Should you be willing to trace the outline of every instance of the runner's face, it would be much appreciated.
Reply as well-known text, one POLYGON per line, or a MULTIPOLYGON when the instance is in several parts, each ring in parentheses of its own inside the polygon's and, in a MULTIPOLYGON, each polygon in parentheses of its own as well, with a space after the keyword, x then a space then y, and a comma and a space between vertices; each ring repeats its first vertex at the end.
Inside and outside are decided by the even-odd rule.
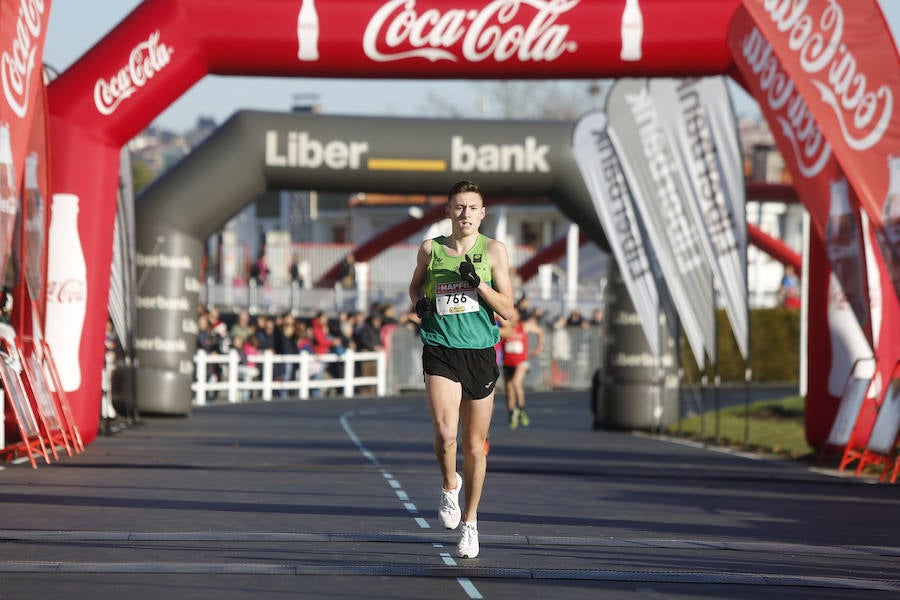
POLYGON ((455 227, 463 234, 469 234, 478 232, 481 223, 485 216, 485 209, 483 205, 483 201, 479 194, 472 192, 464 192, 453 197, 448 204, 448 216, 453 222, 455 227))

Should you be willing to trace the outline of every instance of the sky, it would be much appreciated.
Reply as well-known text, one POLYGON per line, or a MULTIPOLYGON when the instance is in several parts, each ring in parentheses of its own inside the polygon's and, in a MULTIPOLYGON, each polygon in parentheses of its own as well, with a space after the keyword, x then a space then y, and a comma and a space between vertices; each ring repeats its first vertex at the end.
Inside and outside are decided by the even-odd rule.
MULTIPOLYGON (((154 125, 171 131, 184 132, 193 127, 200 116, 209 116, 221 124, 239 109, 255 109, 273 111, 288 111, 300 96, 316 96, 322 113, 373 116, 418 116, 435 113, 432 97, 455 100, 469 117, 491 117, 487 91, 491 83, 465 80, 349 80, 335 79, 234 77, 206 76, 155 119, 154 125)), ((52 4, 43 61, 59 72, 64 71, 135 8, 143 0, 54 0, 52 4)), ((900 30, 900 0, 878 0, 896 39, 900 30)), ((736 113, 740 115, 759 114, 755 103, 745 92, 732 85, 736 113)), ((567 86, 584 86, 582 82, 566 82, 567 86)))

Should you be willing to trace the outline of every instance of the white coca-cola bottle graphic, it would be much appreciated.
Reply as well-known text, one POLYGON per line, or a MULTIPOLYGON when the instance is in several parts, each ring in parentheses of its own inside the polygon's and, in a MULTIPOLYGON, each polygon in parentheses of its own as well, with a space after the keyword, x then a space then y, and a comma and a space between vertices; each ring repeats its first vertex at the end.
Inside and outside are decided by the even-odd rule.
POLYGON ((42 272, 44 229, 44 205, 38 182, 38 156, 36 152, 30 152, 26 159, 25 176, 25 183, 23 207, 25 222, 25 271, 26 283, 32 298, 37 298, 43 288, 42 272))
POLYGON ((851 307, 861 323, 865 322, 865 297, 863 288, 861 251, 856 220, 849 201, 847 179, 841 178, 830 182, 830 202, 829 215, 825 232, 825 244, 831 267, 837 278, 851 307))
POLYGON ((87 289, 86 280, 86 266, 78 229, 79 197, 73 194, 59 193, 53 195, 48 245, 47 296, 45 337, 50 347, 58 368, 63 389, 68 392, 81 388, 81 373, 79 353, 82 333, 86 312, 87 289))
POLYGON ((319 57, 318 47, 319 29, 319 22, 316 8, 314 0, 302 0, 301 6, 298 15, 297 29, 298 41, 298 58, 302 61, 316 61, 319 57))
POLYGON ((0 273, 5 273, 12 247, 18 203, 18 192, 12 154, 10 129, 8 124, 0 121, 0 273))
POLYGON ((893 283, 896 290, 900 295, 900 156, 888 156, 889 183, 887 197, 884 205, 882 217, 884 234, 886 246, 883 250, 893 283))
POLYGON ((642 41, 644 29, 643 18, 639 2, 639 0, 626 0, 625 8, 622 14, 621 27, 621 33, 622 43, 620 55, 621 60, 626 61, 639 61, 642 57, 642 41))

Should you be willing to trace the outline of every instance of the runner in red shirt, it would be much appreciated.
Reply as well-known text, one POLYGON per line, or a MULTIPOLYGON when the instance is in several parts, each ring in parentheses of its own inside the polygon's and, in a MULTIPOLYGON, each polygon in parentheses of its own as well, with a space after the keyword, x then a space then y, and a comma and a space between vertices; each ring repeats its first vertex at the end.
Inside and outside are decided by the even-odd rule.
POLYGON ((520 425, 526 428, 531 422, 525 411, 525 399, 524 380, 529 367, 528 358, 529 334, 537 335, 537 344, 530 356, 538 356, 543 349, 544 337, 543 329, 532 319, 522 320, 521 315, 518 310, 514 310, 511 318, 503 324, 500 331, 503 354, 502 362, 509 417, 509 427, 514 430, 520 425))

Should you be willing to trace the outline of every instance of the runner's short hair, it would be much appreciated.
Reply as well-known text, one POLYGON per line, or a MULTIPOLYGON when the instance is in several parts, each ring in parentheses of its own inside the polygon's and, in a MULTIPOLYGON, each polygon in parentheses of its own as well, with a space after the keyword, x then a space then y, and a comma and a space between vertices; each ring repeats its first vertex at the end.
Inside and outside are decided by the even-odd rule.
POLYGON ((448 202, 452 201, 454 197, 462 193, 471 192, 477 193, 483 200, 483 195, 479 186, 476 182, 469 180, 460 180, 453 184, 449 190, 448 195, 448 202))

